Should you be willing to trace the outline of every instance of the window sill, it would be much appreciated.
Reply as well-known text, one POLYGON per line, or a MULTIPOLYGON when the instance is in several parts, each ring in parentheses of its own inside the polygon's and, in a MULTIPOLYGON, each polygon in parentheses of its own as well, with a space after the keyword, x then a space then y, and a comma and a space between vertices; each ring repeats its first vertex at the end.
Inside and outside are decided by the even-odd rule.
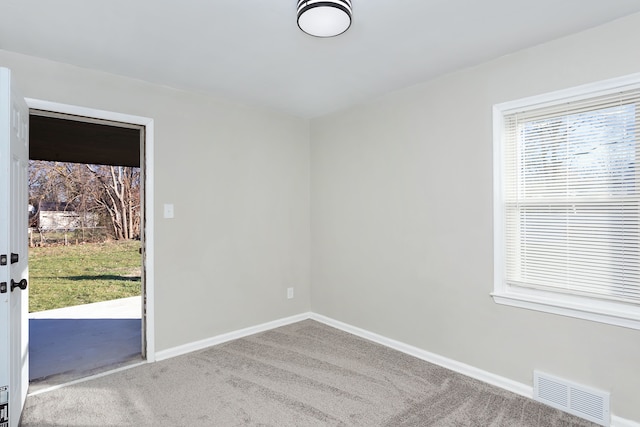
POLYGON ((495 302, 499 304, 517 307, 576 318, 639 330, 640 330, 640 308, 628 304, 596 300, 589 298, 559 294, 551 292, 510 287, 508 290, 491 293, 495 302))

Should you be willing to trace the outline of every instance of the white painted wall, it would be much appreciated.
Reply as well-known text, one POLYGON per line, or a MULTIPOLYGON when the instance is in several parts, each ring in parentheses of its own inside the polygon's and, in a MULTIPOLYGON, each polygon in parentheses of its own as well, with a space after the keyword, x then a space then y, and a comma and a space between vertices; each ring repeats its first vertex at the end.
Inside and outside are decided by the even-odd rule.
POLYGON ((25 97, 153 118, 155 128, 155 338, 158 351, 307 311, 310 307, 309 250, 309 142, 307 121, 214 98, 176 90, 148 83, 0 50, 0 66, 10 68, 25 97), (174 203, 175 219, 162 219, 164 203, 174 203), (286 299, 286 287, 295 287, 295 299, 286 299))
POLYGON ((532 369, 538 369, 584 384, 611 391, 613 414, 640 422, 640 331, 494 304, 490 296, 493 284, 492 175, 492 104, 640 71, 640 14, 607 25, 520 52, 419 85, 311 123, 312 194, 312 311, 526 384, 532 384, 532 369))

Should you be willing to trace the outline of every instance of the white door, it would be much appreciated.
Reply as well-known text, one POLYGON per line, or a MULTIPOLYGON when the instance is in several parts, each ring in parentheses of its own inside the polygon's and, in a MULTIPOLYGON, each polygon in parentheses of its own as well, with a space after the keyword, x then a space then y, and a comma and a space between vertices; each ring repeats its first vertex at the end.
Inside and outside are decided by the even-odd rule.
POLYGON ((0 427, 17 427, 25 403, 28 386, 28 292, 27 288, 28 266, 27 260, 28 200, 28 108, 24 100, 11 84, 11 75, 8 69, 0 68, 0 427))

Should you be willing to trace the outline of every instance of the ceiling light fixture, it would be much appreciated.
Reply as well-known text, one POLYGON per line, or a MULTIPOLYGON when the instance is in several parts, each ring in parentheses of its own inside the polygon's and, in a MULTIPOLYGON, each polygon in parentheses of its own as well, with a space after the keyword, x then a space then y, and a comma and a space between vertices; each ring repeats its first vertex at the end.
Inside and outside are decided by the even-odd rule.
POLYGON ((351 0, 331 0, 327 1, 317 0, 298 0, 297 13, 297 22, 300 29, 310 35, 318 37, 331 37, 339 35, 345 32, 351 26, 352 12, 352 7, 351 0))

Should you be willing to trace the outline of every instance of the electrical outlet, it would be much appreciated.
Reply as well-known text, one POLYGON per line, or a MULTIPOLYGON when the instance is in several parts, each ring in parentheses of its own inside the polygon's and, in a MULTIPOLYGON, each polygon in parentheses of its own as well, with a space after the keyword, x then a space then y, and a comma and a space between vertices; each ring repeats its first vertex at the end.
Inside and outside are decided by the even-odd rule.
POLYGON ((293 287, 289 287, 288 289, 287 287, 287 298, 290 299, 294 298, 294 289, 293 287))

